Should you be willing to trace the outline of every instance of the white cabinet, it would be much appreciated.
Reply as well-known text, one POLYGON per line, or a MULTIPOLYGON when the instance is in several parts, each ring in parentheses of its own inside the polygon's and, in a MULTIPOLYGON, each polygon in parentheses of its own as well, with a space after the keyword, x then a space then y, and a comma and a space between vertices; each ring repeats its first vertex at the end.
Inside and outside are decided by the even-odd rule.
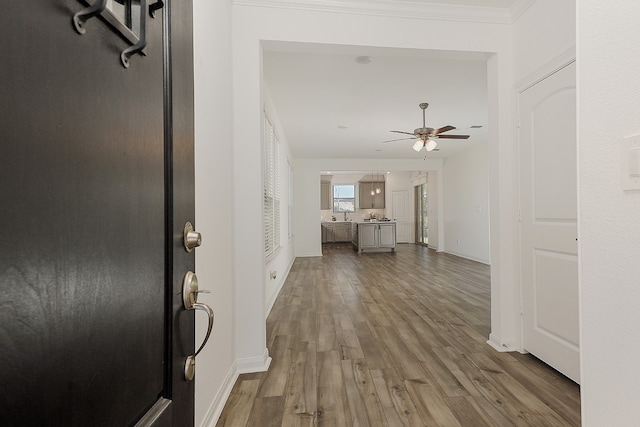
POLYGON ((377 248, 377 224, 359 224, 358 229, 358 248, 360 252, 366 249, 372 249, 377 248))
POLYGON ((380 248, 391 248, 395 251, 396 243, 396 223, 392 223, 386 224, 382 223, 378 225, 378 237, 379 239, 378 244, 380 248))
POLYGON ((396 222, 385 222, 381 223, 375 222, 373 223, 358 223, 357 242, 358 251, 361 252, 368 250, 373 251, 388 250, 395 251, 396 243, 396 222))

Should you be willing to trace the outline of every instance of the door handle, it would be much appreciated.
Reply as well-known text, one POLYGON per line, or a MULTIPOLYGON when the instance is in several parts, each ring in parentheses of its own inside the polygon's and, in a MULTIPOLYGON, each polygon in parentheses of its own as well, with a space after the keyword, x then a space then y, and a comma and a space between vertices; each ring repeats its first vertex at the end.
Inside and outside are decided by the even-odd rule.
POLYGON ((199 354, 206 344, 210 336, 214 322, 214 312, 207 304, 199 303, 197 301, 198 293, 208 293, 208 291, 200 290, 199 291, 197 275, 189 270, 185 275, 183 282, 183 301, 185 309, 190 310, 200 310, 206 312, 208 316, 208 328, 204 340, 196 352, 186 358, 185 365, 185 379, 188 381, 192 381, 195 375, 195 360, 197 355, 199 354))

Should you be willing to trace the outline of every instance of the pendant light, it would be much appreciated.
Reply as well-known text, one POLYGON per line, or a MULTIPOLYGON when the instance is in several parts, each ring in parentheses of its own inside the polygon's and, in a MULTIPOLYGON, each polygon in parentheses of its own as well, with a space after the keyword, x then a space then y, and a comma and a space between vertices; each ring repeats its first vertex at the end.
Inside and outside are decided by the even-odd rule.
POLYGON ((376 194, 380 194, 381 192, 381 190, 379 184, 378 177, 378 173, 376 170, 376 191, 375 189, 376 194))
POLYGON ((372 170, 371 179, 371 191, 370 193, 372 197, 373 195, 374 197, 375 193, 373 186, 373 172, 372 170))

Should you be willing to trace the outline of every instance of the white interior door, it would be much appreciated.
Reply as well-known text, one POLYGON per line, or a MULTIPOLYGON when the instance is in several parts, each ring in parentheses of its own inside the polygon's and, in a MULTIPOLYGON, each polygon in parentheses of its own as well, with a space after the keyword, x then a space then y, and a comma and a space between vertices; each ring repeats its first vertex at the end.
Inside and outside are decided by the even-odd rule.
POLYGON ((520 185, 521 205, 521 267, 523 314, 523 348, 575 381, 579 383, 579 336, 577 238, 576 102, 575 63, 571 63, 523 92, 519 96, 520 185))
POLYGON ((411 226, 411 219, 409 201, 409 190, 392 190, 392 218, 396 223, 396 241, 399 243, 408 243, 410 238, 411 226))

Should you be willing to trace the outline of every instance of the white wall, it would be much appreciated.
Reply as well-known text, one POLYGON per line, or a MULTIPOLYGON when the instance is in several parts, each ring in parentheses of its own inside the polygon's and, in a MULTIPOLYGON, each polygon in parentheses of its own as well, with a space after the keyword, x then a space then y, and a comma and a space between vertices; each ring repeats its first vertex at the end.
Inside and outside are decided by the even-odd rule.
POLYGON ((430 171, 427 176, 427 209, 429 217, 429 227, 428 246, 438 252, 443 251, 444 245, 444 233, 440 231, 444 229, 444 212, 442 200, 444 195, 442 180, 439 173, 435 171, 430 171))
POLYGON ((266 304, 264 278, 266 265, 264 257, 262 207, 263 202, 262 185, 262 143, 263 121, 262 53, 259 41, 254 39, 251 35, 238 30, 238 20, 235 6, 232 15, 232 57, 233 79, 232 90, 234 95, 233 110, 234 153, 233 166, 234 175, 233 180, 236 197, 233 204, 235 249, 234 256, 236 261, 234 265, 236 298, 234 307, 236 360, 240 371, 244 372, 266 370, 271 363, 266 346, 266 304), (238 94, 252 94, 248 103, 238 94))
POLYGON ((268 88, 263 86, 264 92, 263 96, 266 114, 275 130, 279 141, 279 172, 280 200, 280 248, 266 260, 265 267, 263 274, 264 292, 265 297, 264 306, 265 321, 295 259, 294 237, 288 238, 288 202, 289 182, 287 166, 288 161, 293 166, 293 158, 290 152, 286 136, 283 130, 277 110, 273 104, 268 88), (270 277, 275 272, 275 278, 270 277))
POLYGON ((518 18, 513 27, 514 50, 515 64, 514 71, 517 82, 534 72, 552 59, 557 57, 568 50, 575 48, 576 26, 576 0, 536 0, 526 12, 518 18))
POLYGON ((487 144, 482 144, 447 158, 444 164, 444 225, 445 251, 460 256, 485 263, 490 265, 489 204, 488 159, 487 144))
POLYGON ((526 81, 534 83, 536 78, 541 78, 540 69, 566 55, 575 45, 575 0, 536 0, 513 24, 510 38, 513 42, 513 61, 510 68, 511 78, 518 85, 505 85, 500 79, 500 75, 493 70, 495 57, 489 60, 488 91, 490 102, 490 120, 495 113, 510 124, 509 129, 500 129, 499 144, 489 140, 489 176, 491 259, 492 290, 491 295, 492 330, 489 343, 497 349, 522 350, 519 307, 520 301, 519 262, 518 253, 519 249, 517 213, 518 203, 517 190, 518 180, 516 139, 516 87, 526 81), (491 108, 495 96, 509 98, 509 110, 501 114, 491 108))
MULTIPOLYGON (((199 300, 210 305, 215 313, 215 323, 212 335, 207 345, 197 358, 197 370, 195 384, 195 413, 196 425, 205 425, 214 421, 235 379, 234 322, 234 285, 233 256, 234 240, 233 230, 234 218, 232 206, 234 198, 232 164, 232 126, 231 107, 232 103, 231 82, 230 5, 225 2, 214 2, 203 0, 194 0, 195 110, 195 162, 196 208, 195 229, 203 234, 203 245, 196 249, 196 270, 201 288, 210 290, 211 294, 199 294, 199 300)), ((206 316, 196 315, 196 346, 200 343, 206 332, 206 316)))
POLYGON ((623 137, 640 134, 640 86, 638 78, 640 63, 639 27, 640 3, 633 0, 619 0, 614 7, 598 0, 581 0, 578 4, 578 48, 577 52, 578 98, 579 239, 581 302, 581 383, 583 426, 636 426, 640 417, 640 394, 638 357, 640 353, 640 323, 637 318, 640 302, 640 227, 637 222, 640 209, 640 191, 622 191, 620 185, 620 155, 617 147, 623 137), (593 129, 607 129, 604 133, 593 129))

